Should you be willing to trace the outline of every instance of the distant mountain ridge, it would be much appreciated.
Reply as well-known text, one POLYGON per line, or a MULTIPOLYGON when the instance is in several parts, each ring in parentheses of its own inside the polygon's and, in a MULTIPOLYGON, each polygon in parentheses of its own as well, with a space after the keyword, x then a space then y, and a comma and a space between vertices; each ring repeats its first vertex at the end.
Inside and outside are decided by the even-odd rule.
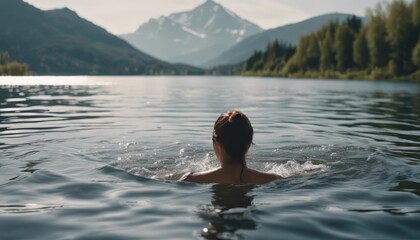
POLYGON ((296 45, 300 36, 309 34, 320 29, 329 22, 334 21, 345 21, 348 17, 355 16, 351 14, 336 13, 332 13, 314 17, 297 23, 290 24, 272 29, 253 35, 230 48, 215 58, 201 65, 204 67, 213 67, 223 65, 230 65, 239 63, 246 60, 249 57, 256 51, 264 51, 268 44, 276 39, 280 42, 296 45))
POLYGON ((172 62, 178 62, 196 65, 200 65, 219 55, 225 50, 246 38, 250 36, 263 31, 260 27, 255 24, 243 19, 212 0, 207 0, 206 2, 190 11, 175 13, 168 16, 163 16, 157 19, 151 19, 146 23, 140 26, 135 33, 121 35, 121 37, 142 51, 161 59, 172 62))
POLYGON ((104 29, 80 17, 73 11, 67 8, 47 11, 40 10, 21 0, 0 0, 0 51, 7 51, 13 59, 27 63, 31 71, 37 74, 50 74, 65 75, 70 74, 99 75, 156 74, 184 74, 200 72, 198 69, 182 65, 175 66, 152 57, 139 51, 123 40, 109 33, 104 29))

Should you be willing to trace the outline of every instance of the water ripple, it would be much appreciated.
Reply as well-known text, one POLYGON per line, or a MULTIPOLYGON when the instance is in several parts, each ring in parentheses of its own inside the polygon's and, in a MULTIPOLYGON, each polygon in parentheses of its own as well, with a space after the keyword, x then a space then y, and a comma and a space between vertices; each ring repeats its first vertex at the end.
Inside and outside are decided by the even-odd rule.
POLYGON ((191 238, 226 239, 267 239, 281 237, 287 239, 414 239, 420 234, 418 226, 420 209, 420 88, 418 84, 381 82, 293 80, 270 78, 156 77, 46 77, 0 79, 0 231, 5 239, 185 239, 191 238), (175 182, 184 172, 203 171, 219 166, 213 152, 211 138, 213 124, 218 115, 229 109, 243 110, 250 118, 255 130, 254 143, 247 156, 247 165, 253 168, 279 174, 285 178, 263 186, 205 185, 175 182))

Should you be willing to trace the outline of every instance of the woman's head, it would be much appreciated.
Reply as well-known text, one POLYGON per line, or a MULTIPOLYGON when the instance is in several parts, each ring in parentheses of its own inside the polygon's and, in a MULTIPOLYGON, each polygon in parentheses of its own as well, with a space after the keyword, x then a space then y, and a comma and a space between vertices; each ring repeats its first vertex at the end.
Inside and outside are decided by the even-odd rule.
POLYGON ((213 140, 220 144, 228 155, 233 163, 241 163, 244 159, 249 147, 252 142, 253 138, 253 128, 249 120, 246 115, 239 111, 233 110, 223 113, 222 113, 215 123, 214 126, 213 136, 213 140))

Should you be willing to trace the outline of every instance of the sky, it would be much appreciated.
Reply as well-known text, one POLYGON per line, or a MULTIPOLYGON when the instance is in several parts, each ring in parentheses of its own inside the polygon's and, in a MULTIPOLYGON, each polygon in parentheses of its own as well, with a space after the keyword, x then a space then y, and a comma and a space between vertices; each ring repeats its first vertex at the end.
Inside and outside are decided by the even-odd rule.
MULTIPOLYGON (((142 24, 146 22, 151 18, 157 18, 163 15, 165 16, 175 12, 187 11, 205 2, 205 0, 24 0, 36 7, 45 10, 67 7, 78 13, 82 17, 106 29, 113 34, 117 34, 132 33, 142 24)), ((366 9, 374 7, 377 3, 384 2, 389 2, 392 0, 213 0, 244 18, 254 23, 265 29, 278 27, 287 24, 301 21, 311 17, 328 13, 335 12, 355 14, 361 16, 365 15, 366 9)))

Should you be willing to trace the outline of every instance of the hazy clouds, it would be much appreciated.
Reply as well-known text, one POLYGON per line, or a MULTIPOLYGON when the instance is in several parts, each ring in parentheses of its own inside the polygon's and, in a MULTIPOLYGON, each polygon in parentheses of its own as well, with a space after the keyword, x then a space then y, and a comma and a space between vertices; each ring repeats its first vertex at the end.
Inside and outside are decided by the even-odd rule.
MULTIPOLYGON (((203 3, 206 0, 24 0, 41 9, 47 9, 67 7, 75 11, 81 16, 105 28, 109 31, 115 34, 121 34, 135 31, 140 25, 150 19, 176 12, 188 10, 203 3)), ((385 1, 377 0, 274 0, 214 0, 240 16, 257 24, 266 29, 280 26, 289 23, 300 21, 313 16, 333 12, 351 13, 363 16, 367 8, 375 6, 376 3, 385 1)))

